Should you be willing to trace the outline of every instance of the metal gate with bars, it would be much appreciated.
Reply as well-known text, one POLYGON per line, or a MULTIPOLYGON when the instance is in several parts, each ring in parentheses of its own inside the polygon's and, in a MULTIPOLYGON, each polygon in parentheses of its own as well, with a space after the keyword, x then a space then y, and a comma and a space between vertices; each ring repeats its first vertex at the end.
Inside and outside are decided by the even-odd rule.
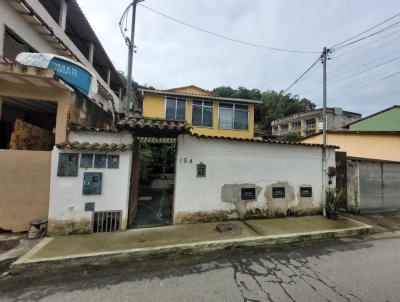
POLYGON ((360 212, 366 212, 395 211, 400 211, 400 164, 377 162, 359 162, 359 183, 360 205, 360 212))
POLYGON ((119 231, 121 227, 121 223, 122 211, 95 211, 97 212, 93 212, 92 231, 93 233, 102 232, 114 232, 119 231))

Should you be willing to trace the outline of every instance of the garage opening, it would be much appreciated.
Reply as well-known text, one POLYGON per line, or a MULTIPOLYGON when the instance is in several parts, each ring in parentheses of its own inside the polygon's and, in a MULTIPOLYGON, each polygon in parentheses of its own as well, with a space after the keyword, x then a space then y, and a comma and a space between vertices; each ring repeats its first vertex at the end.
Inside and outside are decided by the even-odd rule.
POLYGON ((32 100, 26 99, 0 98, 0 149, 28 150, 51 151, 54 145, 57 109, 57 102, 32 100))

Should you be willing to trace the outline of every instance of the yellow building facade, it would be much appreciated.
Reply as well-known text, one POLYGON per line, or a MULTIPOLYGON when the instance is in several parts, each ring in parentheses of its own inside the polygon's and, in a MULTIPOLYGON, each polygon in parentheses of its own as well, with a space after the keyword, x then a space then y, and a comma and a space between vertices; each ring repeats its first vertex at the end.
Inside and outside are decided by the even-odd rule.
POLYGON ((156 90, 142 89, 143 99, 143 116, 150 118, 159 118, 168 119, 185 120, 193 126, 192 133, 210 136, 218 136, 238 138, 254 138, 254 105, 261 101, 219 97, 210 92, 195 86, 188 86, 166 90, 156 90))
MULTIPOLYGON (((396 161, 400 162, 400 132, 368 131, 327 131, 327 144, 341 147, 337 151, 346 152, 348 157, 354 157, 385 160, 396 161)), ((308 143, 314 143, 323 144, 323 138, 322 133, 319 133, 302 139, 301 142, 308 143)))

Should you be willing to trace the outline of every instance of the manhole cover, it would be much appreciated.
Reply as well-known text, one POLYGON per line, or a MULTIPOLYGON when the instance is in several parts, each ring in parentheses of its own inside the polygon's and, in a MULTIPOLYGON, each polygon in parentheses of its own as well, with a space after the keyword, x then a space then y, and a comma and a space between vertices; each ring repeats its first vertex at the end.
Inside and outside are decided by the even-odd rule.
POLYGON ((231 236, 236 235, 240 235, 242 232, 242 228, 239 226, 235 224, 229 223, 222 223, 216 225, 216 230, 220 233, 225 235, 229 235, 231 236))

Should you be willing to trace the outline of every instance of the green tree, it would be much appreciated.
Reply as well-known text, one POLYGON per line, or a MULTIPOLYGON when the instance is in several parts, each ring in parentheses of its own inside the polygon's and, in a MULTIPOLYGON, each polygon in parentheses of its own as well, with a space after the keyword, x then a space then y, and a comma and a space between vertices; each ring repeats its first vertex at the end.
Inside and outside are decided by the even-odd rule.
POLYGON ((297 113, 313 110, 317 106, 312 102, 305 98, 300 98, 296 95, 286 94, 282 91, 278 92, 271 90, 262 92, 258 89, 248 89, 241 86, 236 89, 231 88, 230 86, 222 86, 212 89, 214 93, 222 97, 228 97, 250 99, 261 100, 263 104, 257 104, 255 107, 255 124, 261 129, 270 132, 271 130, 271 123, 273 120, 297 113))

